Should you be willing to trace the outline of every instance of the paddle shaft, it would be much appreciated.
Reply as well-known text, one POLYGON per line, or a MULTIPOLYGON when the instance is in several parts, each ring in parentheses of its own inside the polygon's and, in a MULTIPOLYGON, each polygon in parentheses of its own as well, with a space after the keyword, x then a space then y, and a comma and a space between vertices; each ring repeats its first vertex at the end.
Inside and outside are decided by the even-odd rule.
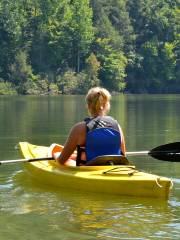
MULTIPOLYGON (((126 152, 126 156, 134 156, 149 155, 152 157, 157 159, 160 160, 172 162, 180 162, 180 142, 173 142, 175 143, 171 143, 159 146, 149 151, 142 151, 126 152)), ((39 161, 52 160, 54 160, 54 158, 50 157, 41 157, 43 158, 25 159, 7 160, 0 161, 0 165, 4 164, 15 163, 22 163, 39 161)))
POLYGON ((144 151, 130 152, 126 152, 126 156, 139 156, 148 155, 158 160, 166 161, 171 162, 180 162, 180 149, 164 150, 157 150, 156 148, 149 151, 144 151))
POLYGON ((126 156, 139 156, 144 155, 142 156, 147 155, 149 154, 149 151, 136 151, 132 152, 126 152, 126 156))
MULTIPOLYGON (((126 152, 126 156, 136 156, 147 155, 151 155, 151 151, 135 151, 133 152, 126 152)), ((176 153, 178 152, 163 151, 157 151, 156 154, 159 155, 166 154, 170 156, 175 155, 180 155, 180 152, 176 153)))
POLYGON ((45 157, 43 158, 26 159, 20 159, 10 160, 6 160, 0 161, 0 165, 12 163, 24 163, 28 162, 43 161, 50 160, 54 160, 54 158, 50 157, 45 157))

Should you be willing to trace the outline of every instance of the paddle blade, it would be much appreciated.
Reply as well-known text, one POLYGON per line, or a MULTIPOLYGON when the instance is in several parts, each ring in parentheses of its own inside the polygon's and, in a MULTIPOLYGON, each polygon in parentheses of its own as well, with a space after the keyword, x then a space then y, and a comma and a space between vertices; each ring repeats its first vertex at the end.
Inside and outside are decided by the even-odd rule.
POLYGON ((173 142, 175 143, 171 143, 159 146, 151 150, 148 154, 154 158, 165 161, 176 162, 180 162, 180 142, 173 142))

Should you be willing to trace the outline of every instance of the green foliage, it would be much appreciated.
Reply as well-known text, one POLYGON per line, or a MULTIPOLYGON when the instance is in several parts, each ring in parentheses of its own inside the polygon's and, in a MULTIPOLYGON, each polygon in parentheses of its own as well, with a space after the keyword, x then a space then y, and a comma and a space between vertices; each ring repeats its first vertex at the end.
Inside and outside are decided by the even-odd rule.
POLYGON ((100 63, 97 59, 94 53, 90 53, 92 54, 86 59, 86 69, 85 71, 87 75, 86 82, 87 87, 86 87, 87 89, 86 90, 93 87, 98 86, 100 83, 100 79, 99 81, 98 76, 100 69, 100 63))
POLYGON ((163 47, 161 52, 161 56, 163 60, 163 64, 164 74, 161 76, 164 76, 165 79, 167 79, 167 81, 171 81, 175 80, 175 75, 176 59, 177 59, 176 56, 174 49, 175 51, 175 47, 174 43, 172 43, 166 42, 163 47))
POLYGON ((120 0, 108 0, 104 1, 100 0, 91 0, 91 4, 93 8, 94 23, 97 31, 97 37, 102 38, 107 38, 111 39, 111 43, 115 48, 119 49, 128 48, 128 44, 133 42, 134 37, 133 30, 132 26, 130 22, 129 16, 126 5, 128 1, 120 0))
POLYGON ((1 0, 0 3, 0 57, 1 55, 0 62, 0 71, 1 77, 5 78, 4 79, 8 80, 8 66, 13 60, 16 53, 16 51, 20 42, 21 33, 21 29, 22 19, 18 17, 19 9, 19 3, 17 2, 8 0, 8 1, 5 0, 1 0))
POLYGON ((28 81, 23 84, 23 89, 27 90, 26 91, 26 94, 31 95, 45 95, 49 94, 50 89, 49 88, 49 84, 47 80, 46 79, 42 79, 39 77, 35 79, 37 80, 35 81, 28 81))
POLYGON ((180 26, 180 17, 177 1, 172 2, 164 0, 164 1, 159 0, 137 1, 133 0, 128 2, 130 15, 136 35, 135 50, 134 54, 127 69, 127 86, 131 91, 143 92, 141 91, 154 92, 176 92, 175 84, 177 87, 180 75, 177 71, 179 50, 178 33, 180 26))
POLYGON ((89 79, 88 75, 84 72, 83 71, 81 72, 76 74, 77 83, 77 87, 75 93, 76 94, 83 94, 87 93, 87 92, 92 85, 91 79, 89 79))
POLYGON ((52 49, 56 63, 57 64, 53 67, 57 70, 63 72, 64 68, 66 69, 67 67, 74 68, 78 73, 82 69, 85 58, 89 51, 91 44, 93 40, 94 34, 92 23, 92 10, 89 6, 89 0, 79 0, 73 1, 70 5, 68 0, 65 0, 58 3, 57 8, 54 13, 49 20, 49 26, 48 26, 50 34, 50 39, 49 43, 52 49))
POLYGON ((79 94, 84 93, 92 86, 102 85, 112 91, 147 92, 180 92, 179 84, 180 78, 180 14, 179 1, 159 0, 74 0, 30 0, 26 1, 22 0, 0 0, 0 78, 4 79, 1 83, 1 89, 8 89, 15 88, 14 93, 23 94, 79 94))
POLYGON ((13 86, 10 82, 4 82, 1 78, 0 80, 0 95, 16 95, 17 93, 13 86))
POLYGON ((27 54, 23 51, 19 51, 15 57, 15 59, 14 63, 10 65, 10 77, 11 81, 17 88, 18 93, 22 94, 26 94, 28 89, 27 86, 31 85, 31 84, 35 77, 32 72, 32 68, 30 64, 28 64, 27 58, 27 54))
POLYGON ((96 75, 90 75, 89 76, 88 71, 83 71, 79 73, 74 72, 72 69, 70 69, 63 74, 58 76, 57 79, 57 84, 61 93, 64 94, 85 94, 89 89, 90 88, 98 85, 99 81, 95 76, 96 75))
POLYGON ((99 47, 98 51, 97 51, 102 67, 100 72, 102 84, 103 85, 109 89, 112 90, 119 92, 119 91, 123 91, 125 87, 125 75, 126 77, 125 69, 127 62, 127 60, 123 53, 119 51, 120 52, 115 51, 112 47, 109 42, 109 39, 97 39, 97 43, 99 47))
POLYGON ((92 10, 89 6, 89 0, 74 0, 72 6, 72 11, 73 15, 72 18, 71 25, 73 40, 73 47, 77 62, 77 72, 79 72, 81 67, 81 58, 87 54, 88 54, 89 50, 89 49, 94 38, 94 32, 92 24, 92 10))
POLYGON ((48 87, 49 89, 48 94, 53 95, 58 95, 59 93, 59 89, 57 85, 58 84, 52 83, 50 83, 48 87))
POLYGON ((57 78, 57 84, 61 93, 64 94, 75 94, 75 92, 77 88, 77 80, 76 73, 70 69, 63 74, 64 75, 59 75, 57 78))

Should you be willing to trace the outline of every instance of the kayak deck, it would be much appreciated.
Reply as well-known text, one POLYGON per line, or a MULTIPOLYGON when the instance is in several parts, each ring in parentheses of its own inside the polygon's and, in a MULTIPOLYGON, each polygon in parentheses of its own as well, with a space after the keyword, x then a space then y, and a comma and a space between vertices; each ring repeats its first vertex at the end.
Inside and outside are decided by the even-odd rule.
MULTIPOLYGON (((128 196, 147 197, 153 197, 157 198, 168 199, 170 191, 172 184, 171 180, 165 177, 161 177, 156 175, 143 172, 138 170, 135 166, 131 165, 98 166, 75 166, 75 161, 70 159, 70 161, 74 166, 67 166, 61 165, 57 163, 53 160, 49 161, 40 161, 28 163, 24 164, 31 175, 39 181, 52 186, 61 187, 85 191, 102 193, 124 195, 128 196)), ((31 158, 48 157, 48 147, 40 146, 33 145, 26 142, 20 142, 20 148, 22 153, 25 158, 31 158)))

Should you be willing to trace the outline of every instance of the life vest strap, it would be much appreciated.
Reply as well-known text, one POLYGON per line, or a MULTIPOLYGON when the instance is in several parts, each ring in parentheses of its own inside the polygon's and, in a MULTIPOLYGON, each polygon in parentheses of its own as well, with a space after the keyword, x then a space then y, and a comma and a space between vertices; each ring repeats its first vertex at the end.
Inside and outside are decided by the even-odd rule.
POLYGON ((85 153, 85 148, 80 146, 81 145, 77 145, 77 153, 76 162, 76 166, 77 166, 85 165, 86 164, 86 160, 82 160, 81 157, 82 157, 82 153, 86 154, 85 153))

